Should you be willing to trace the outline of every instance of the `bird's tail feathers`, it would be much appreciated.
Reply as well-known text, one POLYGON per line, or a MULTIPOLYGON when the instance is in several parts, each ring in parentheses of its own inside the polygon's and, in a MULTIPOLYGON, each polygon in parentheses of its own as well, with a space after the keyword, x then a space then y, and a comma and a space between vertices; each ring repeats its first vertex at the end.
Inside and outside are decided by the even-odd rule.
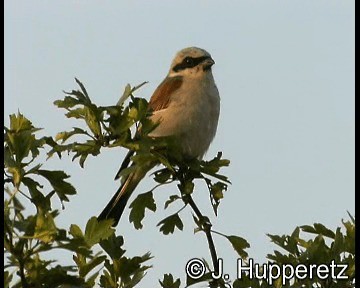
POLYGON ((113 226, 117 225, 129 199, 132 193, 135 189, 142 177, 139 177, 137 171, 132 172, 134 173, 129 174, 125 180, 98 217, 98 220, 110 219, 114 220, 113 226))

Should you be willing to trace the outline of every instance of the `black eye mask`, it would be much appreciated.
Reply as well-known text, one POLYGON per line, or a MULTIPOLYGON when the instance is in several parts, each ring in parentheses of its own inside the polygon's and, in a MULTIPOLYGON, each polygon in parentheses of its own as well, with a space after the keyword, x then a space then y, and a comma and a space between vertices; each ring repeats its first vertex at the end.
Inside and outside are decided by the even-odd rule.
POLYGON ((198 65, 204 61, 205 60, 211 58, 208 56, 203 56, 201 57, 194 58, 192 57, 185 57, 182 62, 174 66, 172 70, 175 72, 176 72, 187 69, 188 68, 192 68, 198 65))

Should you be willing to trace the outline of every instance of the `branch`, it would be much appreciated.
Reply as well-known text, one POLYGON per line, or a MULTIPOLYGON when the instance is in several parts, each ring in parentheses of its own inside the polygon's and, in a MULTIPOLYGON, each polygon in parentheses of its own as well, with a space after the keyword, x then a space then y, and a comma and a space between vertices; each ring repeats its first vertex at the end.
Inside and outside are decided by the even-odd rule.
POLYGON ((215 247, 211 232, 211 227, 212 225, 208 217, 202 215, 202 214, 193 200, 193 199, 190 194, 187 194, 185 200, 191 207, 200 221, 202 230, 205 232, 207 239, 210 251, 214 269, 215 273, 218 274, 219 272, 219 264, 215 247))
POLYGON ((24 271, 24 264, 23 259, 18 259, 19 265, 19 270, 18 272, 20 276, 22 285, 23 288, 28 288, 29 286, 29 285, 26 279, 24 271))

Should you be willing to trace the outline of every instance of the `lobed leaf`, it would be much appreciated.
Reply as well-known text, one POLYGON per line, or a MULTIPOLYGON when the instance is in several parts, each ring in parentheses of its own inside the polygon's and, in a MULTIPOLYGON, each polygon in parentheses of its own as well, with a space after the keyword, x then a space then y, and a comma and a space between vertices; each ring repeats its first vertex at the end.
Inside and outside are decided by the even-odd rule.
POLYGON ((154 200, 152 191, 148 191, 150 192, 143 193, 138 195, 131 204, 130 207, 131 211, 129 217, 130 222, 133 223, 134 227, 137 229, 141 229, 143 226, 141 222, 143 219, 145 214, 145 210, 146 208, 154 212, 156 211, 156 205, 154 200))
POLYGON ((100 242, 101 240, 106 239, 112 235, 116 229, 112 228, 113 221, 112 219, 108 219, 100 221, 98 221, 96 217, 91 217, 93 218, 90 218, 86 225, 84 237, 89 246, 91 247, 96 244, 100 242))
POLYGON ((178 278, 174 281, 173 275, 171 274, 164 274, 163 281, 159 280, 161 287, 166 288, 179 288, 181 283, 180 279, 178 278))
POLYGON ((165 235, 171 234, 174 233, 175 228, 176 226, 179 230, 183 230, 183 223, 178 214, 179 213, 175 213, 175 214, 169 216, 164 219, 157 224, 157 226, 160 226, 160 231, 165 235))
POLYGON ((226 236, 226 237, 230 242, 235 250, 241 258, 245 259, 248 257, 248 253, 245 250, 245 249, 250 247, 250 244, 243 238, 238 236, 230 235, 231 236, 226 236))

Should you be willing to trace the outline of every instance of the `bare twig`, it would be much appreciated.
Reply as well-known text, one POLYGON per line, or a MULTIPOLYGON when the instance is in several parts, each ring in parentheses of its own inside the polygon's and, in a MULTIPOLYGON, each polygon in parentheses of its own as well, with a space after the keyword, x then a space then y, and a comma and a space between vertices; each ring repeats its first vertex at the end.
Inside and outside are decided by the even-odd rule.
POLYGON ((29 286, 29 285, 26 279, 24 269, 24 264, 23 259, 18 259, 19 263, 19 269, 18 273, 19 273, 21 279, 21 283, 23 288, 28 288, 29 286))
POLYGON ((215 273, 218 274, 219 272, 219 264, 217 256, 216 250, 212 236, 211 231, 211 227, 212 225, 208 218, 208 217, 202 215, 202 214, 193 200, 192 196, 188 194, 186 196, 186 201, 191 207, 200 221, 202 230, 203 230, 206 235, 209 247, 212 260, 215 273))

